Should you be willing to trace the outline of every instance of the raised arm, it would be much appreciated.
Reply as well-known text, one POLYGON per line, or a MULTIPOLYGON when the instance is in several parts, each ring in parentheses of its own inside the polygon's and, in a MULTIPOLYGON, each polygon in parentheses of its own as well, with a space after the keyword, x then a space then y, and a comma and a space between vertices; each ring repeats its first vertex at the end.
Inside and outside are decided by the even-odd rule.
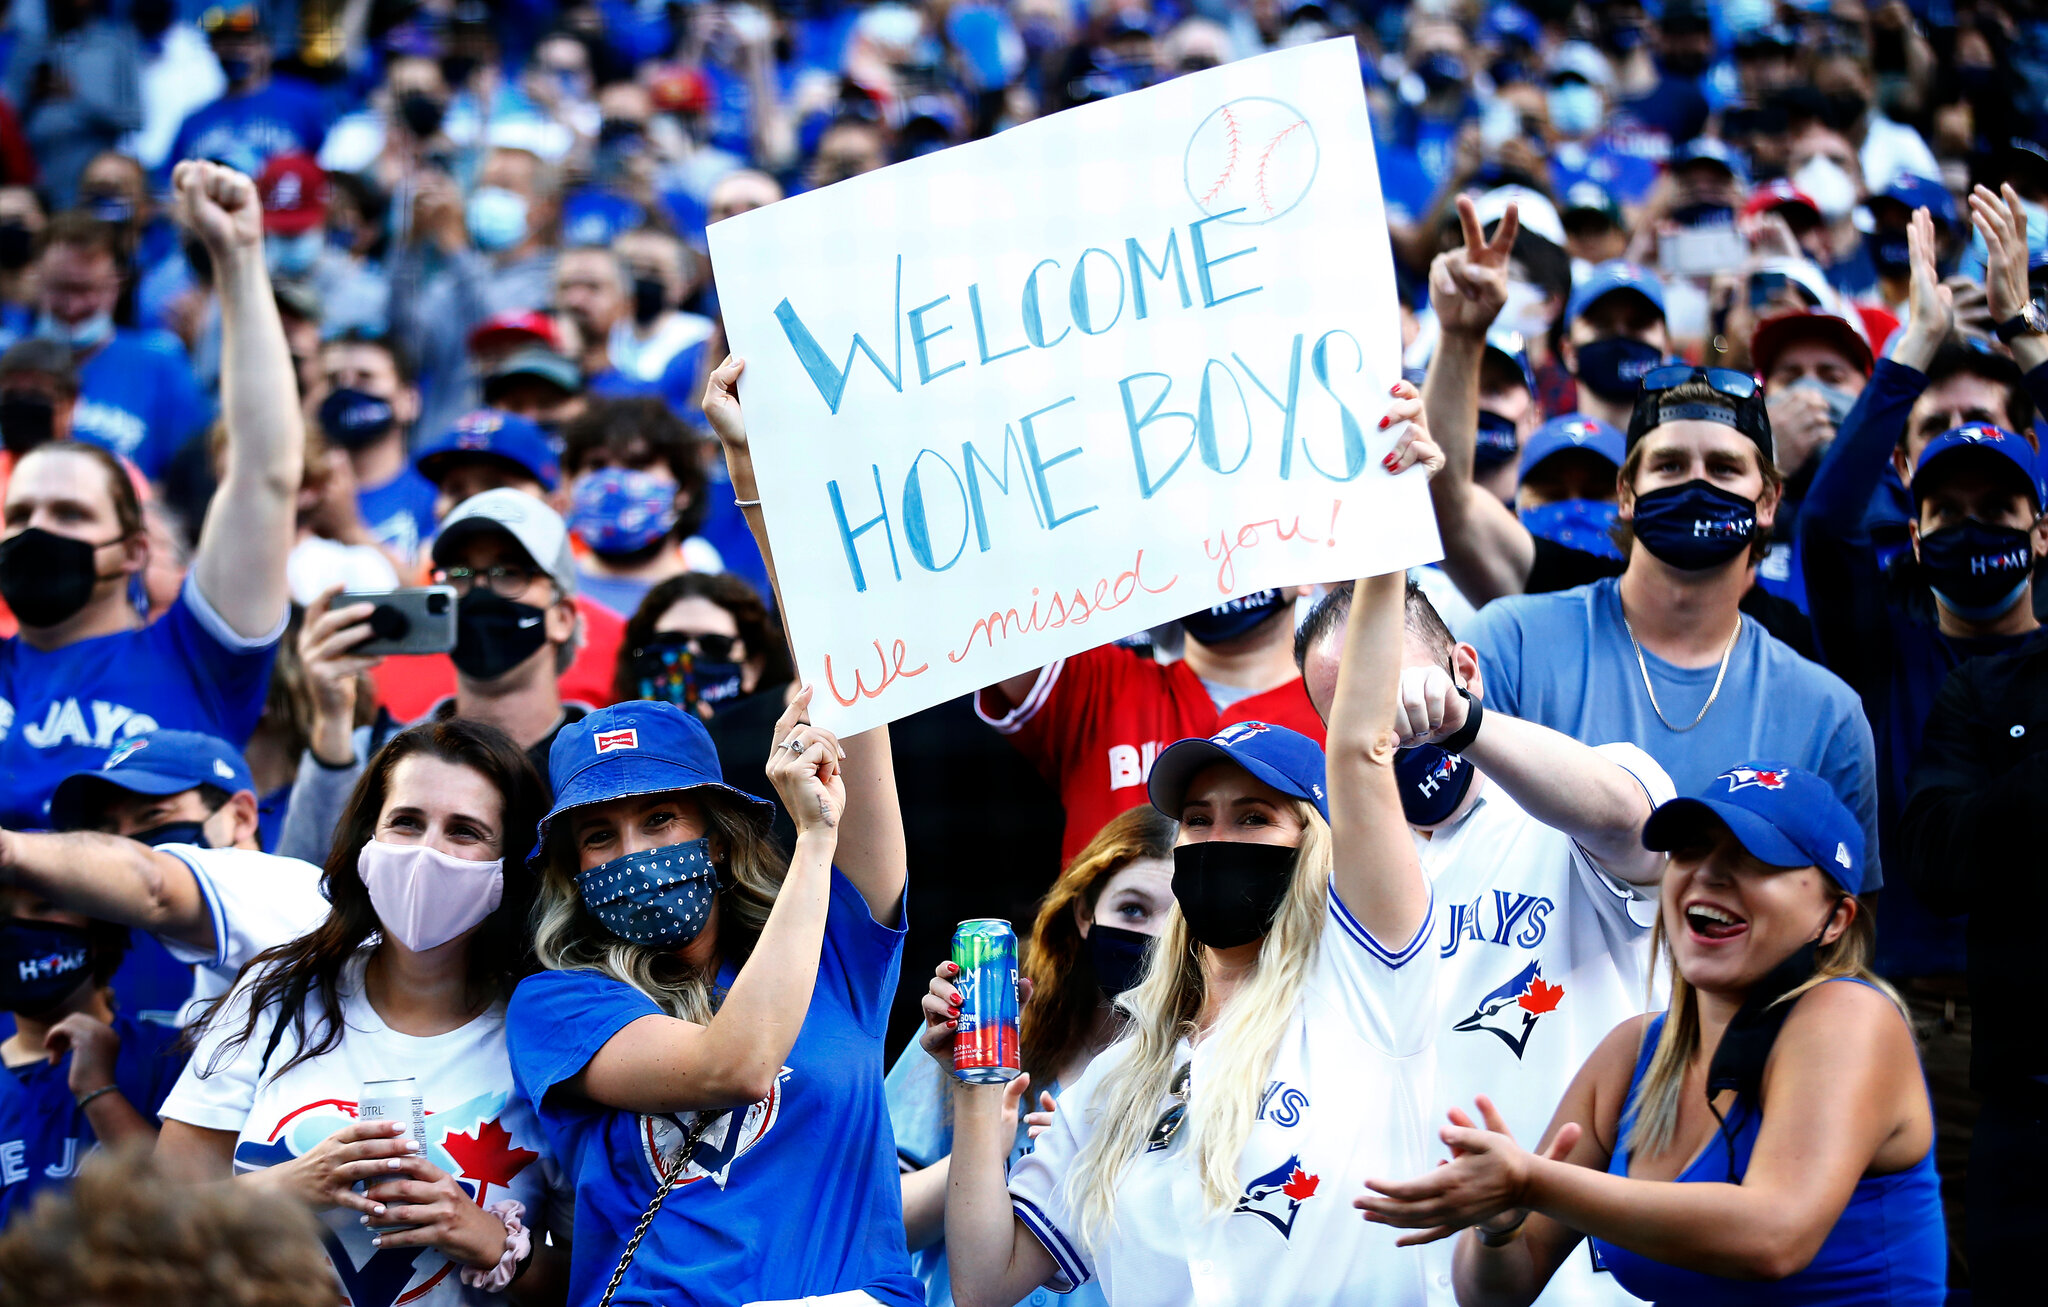
POLYGON ((830 733, 805 724, 811 691, 797 695, 778 723, 767 771, 799 831, 789 870, 752 953, 711 1021, 702 1024, 663 1015, 645 1015, 622 1029, 597 1052, 571 1085, 584 1096, 611 1109, 647 1114, 729 1108, 755 1103, 769 1095, 805 1020, 815 985, 831 891, 830 871, 847 800, 840 745, 830 733), (805 745, 802 754, 780 746, 793 737, 805 745))
POLYGON ((227 441, 225 474, 204 521, 193 569, 201 595, 237 634, 251 639, 269 635, 279 627, 287 607, 286 560, 292 545, 305 439, 295 373, 265 263, 261 209, 254 184, 240 173, 210 162, 180 162, 172 177, 180 223, 203 238, 213 262, 222 318, 222 392, 227 441))
MULTIPOLYGON (((2024 203, 2009 184, 1996 194, 1979 185, 1968 198, 1974 225, 1987 246, 1986 292, 1993 323, 2002 323, 2019 315, 2033 295, 2030 284, 2028 217, 2024 203)), ((2024 374, 2048 364, 2048 336, 2029 333, 2014 337, 2009 349, 2024 374)))
POLYGON ((1404 634, 1405 573, 1394 572, 1356 582, 1327 736, 1329 805, 1334 847, 1334 888, 1341 901, 1372 936, 1396 949, 1411 940, 1425 923, 1431 895, 1408 829, 1392 773, 1397 740, 1394 725, 1404 634))
POLYGON ((1534 562, 1534 539, 1511 510, 1474 482, 1474 468, 1481 369, 1486 335, 1505 303, 1509 254, 1518 231, 1518 210, 1511 204, 1491 241, 1484 240, 1471 199, 1460 195, 1456 206, 1464 235, 1464 247, 1437 256, 1430 270, 1431 301, 1442 333, 1421 390, 1430 432, 1444 450, 1445 467, 1431 482, 1431 493, 1445 550, 1443 568, 1470 602, 1480 606, 1499 596, 1522 593, 1534 562))
POLYGON ((211 914, 192 870, 177 858, 127 838, 90 832, 30 833, 0 830, 0 884, 24 887, 59 908, 138 929, 194 950, 211 953, 218 945, 211 914))
MULTIPOLYGON (((877 922, 896 922, 906 882, 907 853, 887 726, 850 737, 845 743, 845 780, 848 802, 847 820, 839 833, 838 866, 861 892, 877 922)), ((710 374, 703 407, 727 458, 730 484, 766 566, 779 610, 785 611, 767 531, 737 387, 746 363, 731 355, 710 374)))

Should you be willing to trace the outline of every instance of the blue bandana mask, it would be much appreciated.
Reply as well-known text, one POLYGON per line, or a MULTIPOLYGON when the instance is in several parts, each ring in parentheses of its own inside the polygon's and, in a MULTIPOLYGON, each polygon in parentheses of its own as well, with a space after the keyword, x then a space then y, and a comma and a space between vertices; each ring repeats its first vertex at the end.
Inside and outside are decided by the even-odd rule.
POLYGON ((1616 516, 1616 506, 1613 502, 1581 499, 1571 499, 1519 510, 1518 517, 1527 530, 1535 537, 1586 553, 1620 561, 1623 556, 1608 534, 1616 516))
POLYGON ((1634 536, 1655 557, 1677 569, 1693 571, 1720 566, 1747 550, 1757 533, 1755 501, 1720 489, 1700 479, 1643 494, 1637 499, 1632 528, 1634 536))
POLYGON ((609 931, 628 943, 655 948, 676 948, 689 944, 707 924, 718 885, 718 874, 710 858, 708 837, 628 854, 577 873, 576 881, 586 907, 609 931))
POLYGON ((1396 781, 1407 822, 1413 826, 1433 827, 1449 819, 1466 797, 1476 774, 1474 768, 1463 758, 1433 745, 1422 745, 1397 751, 1394 767, 1396 781))
POLYGON ((594 552, 607 556, 632 555, 661 542, 673 528, 678 518, 676 503, 677 485, 673 480, 649 471, 608 466, 590 473, 575 483, 569 525, 594 552))

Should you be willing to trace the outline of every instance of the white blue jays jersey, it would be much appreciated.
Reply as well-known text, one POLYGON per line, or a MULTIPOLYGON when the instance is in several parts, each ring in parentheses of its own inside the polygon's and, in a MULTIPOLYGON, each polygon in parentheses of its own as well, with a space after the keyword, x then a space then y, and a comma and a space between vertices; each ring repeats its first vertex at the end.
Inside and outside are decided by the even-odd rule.
MULTIPOLYGON (((1276 1302, 1308 1307, 1411 1307, 1424 1299, 1424 1261, 1417 1251, 1393 1246, 1398 1231, 1365 1222, 1350 1200, 1363 1193, 1366 1177, 1417 1175, 1428 1166, 1430 1044, 1440 911, 1435 908, 1414 939, 1390 950, 1371 938, 1333 893, 1313 971, 1275 1055, 1256 1120, 1238 1166, 1240 1194, 1220 1215, 1207 1211, 1192 1161, 1192 1121, 1163 1150, 1145 1150, 1125 1171, 1116 1196, 1113 1231, 1084 1232, 1068 1179, 1101 1122, 1095 1100, 1106 1074, 1128 1054, 1129 1043, 1112 1046, 1063 1095, 1053 1123, 1011 1173, 1012 1209, 1052 1255, 1057 1270, 1046 1286, 1060 1291, 1097 1278, 1112 1307, 1260 1307, 1276 1302)), ((1213 1079, 1214 1042, 1177 1052, 1181 1062, 1192 1058, 1191 1112, 1199 1112, 1203 1085, 1213 1079)), ((1163 1084, 1156 1113, 1173 1104, 1163 1084)))
MULTIPOLYGON (((1476 1118, 1475 1096, 1488 1094, 1523 1147, 1535 1148, 1562 1097, 1585 1060, 1616 1024, 1649 1008, 1650 943, 1658 902, 1602 871, 1568 835, 1544 824, 1519 807, 1499 785, 1488 783, 1461 821, 1416 842, 1437 903, 1436 949, 1439 959, 1433 1123, 1442 1123, 1454 1105, 1476 1118)), ((1590 1307, 1637 1302, 1604 1273, 1596 1273, 1588 1244, 1574 1251, 1537 1302, 1543 1307, 1590 1307)), ((1641 782, 1653 806, 1674 797, 1672 782, 1657 762, 1632 744, 1609 744, 1597 750, 1641 782)), ((1431 1307, 1452 1307, 1455 1301, 1450 1276, 1455 1239, 1426 1245, 1431 1307)), ((1431 1133, 1432 1162, 1449 1154, 1431 1133)))

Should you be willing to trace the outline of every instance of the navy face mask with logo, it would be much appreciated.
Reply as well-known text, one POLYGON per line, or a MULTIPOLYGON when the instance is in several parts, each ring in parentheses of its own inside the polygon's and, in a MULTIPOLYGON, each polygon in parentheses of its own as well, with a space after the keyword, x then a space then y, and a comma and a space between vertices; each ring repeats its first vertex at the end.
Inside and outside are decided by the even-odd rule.
POLYGON ((1406 820, 1413 826, 1432 827, 1447 821, 1457 810, 1471 788, 1476 772, 1469 762, 1434 745, 1421 745, 1397 751, 1394 765, 1395 777, 1406 820))
POLYGON ((1205 645, 1214 645, 1245 635, 1275 615, 1281 603, 1280 591, 1265 589, 1183 617, 1182 625, 1187 635, 1205 645))
POLYGON ((677 948, 692 942, 707 924, 718 885, 718 874, 711 858, 708 837, 628 854, 577 873, 576 881, 586 907, 609 930, 625 942, 655 948, 677 948))
POLYGON ((96 955, 87 929, 64 923, 15 919, 0 920, 0 1009, 33 1016, 51 1011, 69 997, 92 972, 96 955))
POLYGON ((1682 570, 1705 570, 1725 563, 1747 549, 1757 533, 1755 501, 1697 480, 1649 492, 1637 498, 1632 528, 1634 536, 1657 559, 1682 570))
POLYGON ((1644 376, 1661 362, 1663 357, 1656 347, 1630 337, 1614 336, 1588 342, 1576 348, 1577 361, 1576 380, 1602 397, 1618 403, 1633 399, 1644 376))
POLYGON ((1923 535, 1920 541, 1920 562, 1928 574, 1929 586, 1947 609, 1964 620, 1989 620, 2003 615, 2019 601, 2033 564, 2031 534, 2021 530, 1992 526, 1973 519, 1923 535))

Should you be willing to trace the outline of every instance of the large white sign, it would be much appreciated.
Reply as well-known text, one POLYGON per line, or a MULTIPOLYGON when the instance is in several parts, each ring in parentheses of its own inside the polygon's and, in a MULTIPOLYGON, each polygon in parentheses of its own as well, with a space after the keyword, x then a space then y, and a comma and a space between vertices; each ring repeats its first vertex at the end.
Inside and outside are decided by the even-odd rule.
POLYGON ((1043 119, 985 140, 885 169, 716 224, 709 236, 730 343, 749 364, 740 388, 789 629, 818 723, 851 733, 1252 590, 1377 574, 1441 557, 1421 473, 1390 477, 1380 463, 1398 432, 1379 430, 1401 355, 1397 299, 1372 139, 1353 43, 1345 38, 1263 56, 1043 119))

